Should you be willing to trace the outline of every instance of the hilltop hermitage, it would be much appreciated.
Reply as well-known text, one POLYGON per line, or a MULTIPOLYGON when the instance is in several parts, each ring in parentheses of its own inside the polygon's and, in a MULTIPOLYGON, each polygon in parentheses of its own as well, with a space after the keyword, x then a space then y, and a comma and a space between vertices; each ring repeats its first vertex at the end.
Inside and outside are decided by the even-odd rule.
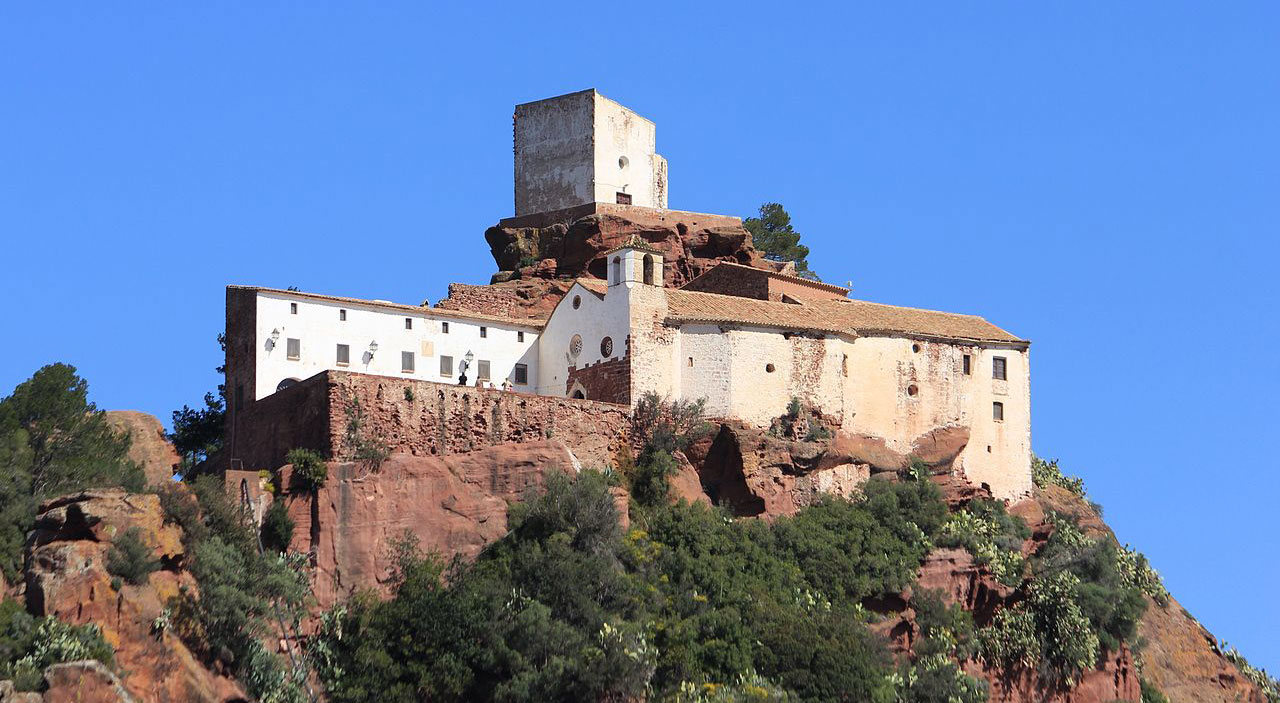
MULTIPOLYGON (((908 308, 851 299, 847 288, 796 276, 792 267, 757 268, 726 260, 676 287, 666 285, 664 253, 637 235, 603 253, 603 276, 576 278, 547 315, 531 317, 238 285, 227 287, 226 365, 229 415, 317 373, 336 370, 446 384, 480 385, 503 391, 632 405, 649 391, 671 399, 705 399, 708 415, 767 427, 796 397, 831 419, 841 432, 878 438, 895 450, 908 453, 914 440, 938 428, 966 427, 969 439, 952 468, 1003 499, 1016 499, 1031 491, 1029 343, 977 316, 908 308)), ((558 213, 592 208, 660 217, 668 215, 668 163, 656 153, 655 124, 592 89, 517 106, 514 117, 515 216, 529 221, 554 222, 558 213)))

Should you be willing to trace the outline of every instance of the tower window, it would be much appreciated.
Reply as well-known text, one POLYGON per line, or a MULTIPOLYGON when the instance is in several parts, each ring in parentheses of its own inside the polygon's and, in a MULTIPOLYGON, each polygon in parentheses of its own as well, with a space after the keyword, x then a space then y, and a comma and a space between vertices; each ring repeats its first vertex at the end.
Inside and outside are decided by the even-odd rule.
POLYGON ((298 312, 298 304, 296 303, 290 303, 290 313, 296 315, 298 312))
POLYGON ((411 330, 413 327, 413 322, 412 318, 405 317, 404 324, 406 330, 411 330))
POLYGON ((1004 406, 1002 402, 993 402, 993 420, 1001 423, 1004 419, 1004 406))
POLYGON ((652 256, 647 253, 643 258, 642 262, 643 282, 647 285, 654 285, 654 260, 652 256))
POLYGON ((339 321, 347 321, 347 311, 344 309, 339 309, 339 321))
POLYGON ((962 370, 964 375, 971 375, 972 371, 971 366, 971 355, 965 353, 962 358, 962 370))
POLYGON ((481 338, 487 338, 487 327, 483 326, 482 325, 479 329, 479 333, 481 338))
POLYGON ((441 321, 441 329, 443 334, 449 334, 449 322, 445 321, 441 321))
POLYGON ((1005 357, 993 357, 993 379, 1000 380, 1007 380, 1007 361, 1005 357))

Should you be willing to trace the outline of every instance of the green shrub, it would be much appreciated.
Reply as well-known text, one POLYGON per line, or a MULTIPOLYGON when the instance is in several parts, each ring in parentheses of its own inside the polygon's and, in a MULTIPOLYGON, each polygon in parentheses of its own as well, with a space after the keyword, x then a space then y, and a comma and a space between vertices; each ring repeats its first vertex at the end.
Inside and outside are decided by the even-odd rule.
POLYGON ((1022 520, 1009 514, 1001 501, 977 499, 973 501, 964 509, 949 516, 936 540, 937 546, 952 547, 963 547, 973 555, 977 563, 986 565, 1001 583, 1008 585, 1017 585, 1023 579, 1024 561, 1020 552, 1023 541, 1030 536, 1030 531, 1022 520))
POLYGON ((705 435, 711 426, 703 420, 706 402, 704 397, 694 401, 685 400, 669 401, 652 392, 641 395, 633 410, 632 423, 634 436, 644 448, 643 454, 649 452, 673 452, 684 449, 691 442, 705 435))
POLYGON ((1058 459, 1046 461, 1037 456, 1032 458, 1032 473, 1033 483, 1040 488, 1045 488, 1051 485, 1055 485, 1063 488, 1083 499, 1087 499, 1087 494, 1082 479, 1075 477, 1068 477, 1063 474, 1058 465, 1058 459))
POLYGON ((113 649, 102 637, 101 632, 96 625, 73 626, 50 616, 37 618, 29 614, 21 604, 14 600, 5 600, 0 606, 0 679, 12 680, 18 691, 36 691, 43 685, 43 670, 52 664, 90 659, 95 659, 110 667, 114 665, 113 649))
POLYGON ((319 453, 308 449, 296 448, 288 452, 286 460, 293 468, 290 483, 292 489, 307 491, 317 490, 323 487, 327 480, 328 472, 327 464, 319 453))
POLYGON ((1093 668, 1099 655, 1100 645, 1098 636, 1078 601, 1079 578, 1069 572, 1061 571, 1032 581, 1025 601, 999 612, 991 625, 979 632, 984 657, 989 661, 1011 667, 1038 667, 1041 675, 1050 682, 1068 687, 1074 686, 1083 672, 1093 668))
POLYGON ((141 585, 146 583, 151 573, 157 570, 160 566, 159 560, 153 557, 151 548, 141 540, 141 528, 131 527, 116 536, 107 554, 106 563, 107 572, 133 585, 141 585))
POLYGON ((261 537, 264 548, 277 552, 287 552, 292 540, 296 522, 290 517, 284 498, 276 498, 265 512, 260 530, 261 537))
POLYGON ((1270 676, 1265 669, 1260 669, 1251 665, 1245 657, 1236 649, 1224 641, 1217 644, 1220 652, 1240 670, 1245 677, 1262 691, 1267 700, 1272 702, 1280 701, 1280 681, 1270 676))
POLYGON ((632 496, 640 505, 647 506, 656 505, 665 501, 669 492, 669 478, 677 472, 677 465, 673 456, 665 451, 653 451, 642 454, 640 459, 632 466, 629 476, 629 490, 632 496))
POLYGON ((893 680, 896 688, 896 703, 985 703, 988 699, 988 684, 964 673, 954 660, 942 654, 930 654, 918 657, 911 665, 903 665, 893 680))
POLYGON ((1170 703, 1169 699, 1161 692, 1156 685, 1144 678, 1140 678, 1141 696, 1141 703, 1170 703))

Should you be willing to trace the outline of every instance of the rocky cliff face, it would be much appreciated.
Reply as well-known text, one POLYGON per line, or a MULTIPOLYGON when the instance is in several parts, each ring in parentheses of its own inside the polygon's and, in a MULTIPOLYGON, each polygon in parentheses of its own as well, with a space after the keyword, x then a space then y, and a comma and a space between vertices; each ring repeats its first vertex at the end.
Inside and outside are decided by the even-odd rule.
POLYGON ((97 490, 66 496, 44 504, 29 540, 25 578, 25 596, 28 610, 37 615, 53 615, 72 624, 94 623, 100 627, 107 642, 115 648, 119 679, 99 665, 65 666, 45 673, 50 689, 44 694, 44 701, 129 701, 128 696, 116 694, 120 688, 140 700, 159 703, 214 703, 244 699, 244 694, 232 680, 207 671, 175 635, 155 631, 152 625, 181 587, 195 588, 195 581, 182 569, 184 554, 180 528, 165 523, 158 496, 129 494, 119 490, 97 490), (106 555, 115 536, 131 528, 139 528, 142 541, 152 549, 153 556, 161 560, 162 568, 150 575, 146 583, 137 586, 117 582, 118 590, 106 568, 106 555))
POLYGON ((750 234, 737 218, 641 208, 613 207, 600 211, 598 206, 569 212, 560 221, 542 222, 508 221, 488 229, 484 235, 499 269, 488 286, 452 285, 449 297, 436 304, 440 307, 530 318, 546 318, 575 277, 606 279, 606 252, 636 237, 662 252, 664 259, 664 284, 669 287, 680 286, 723 261, 764 268, 777 268, 753 247, 750 234))
POLYGON ((159 420, 153 416, 139 411, 117 411, 105 411, 105 416, 109 425, 118 432, 128 434, 131 440, 129 459, 140 465, 143 469, 149 484, 155 486, 172 481, 175 469, 180 462, 180 458, 173 446, 168 440, 163 427, 159 420))

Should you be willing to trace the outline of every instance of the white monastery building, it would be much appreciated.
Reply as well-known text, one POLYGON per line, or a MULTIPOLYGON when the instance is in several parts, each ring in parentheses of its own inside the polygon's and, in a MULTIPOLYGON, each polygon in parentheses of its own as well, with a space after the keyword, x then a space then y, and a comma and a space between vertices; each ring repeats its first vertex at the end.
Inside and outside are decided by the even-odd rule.
MULTIPOLYGON (((673 399, 705 399, 708 415, 767 426, 796 398, 821 411, 844 432, 878 438, 895 451, 908 453, 917 439, 940 428, 966 427, 969 441, 953 465, 975 484, 986 484, 998 498, 1014 499, 1031 490, 1029 343, 978 317, 851 300, 847 289, 774 271, 724 262, 677 289, 664 286, 663 255, 638 237, 607 253, 607 280, 578 278, 545 320, 520 320, 479 313, 244 286, 228 287, 226 377, 233 410, 328 369, 507 389, 514 392, 632 404, 649 391, 673 399)), ((666 164, 654 151, 654 124, 591 90, 518 106, 515 115, 516 213, 533 214, 598 202, 617 204, 625 192, 636 207, 666 207, 666 164)))

